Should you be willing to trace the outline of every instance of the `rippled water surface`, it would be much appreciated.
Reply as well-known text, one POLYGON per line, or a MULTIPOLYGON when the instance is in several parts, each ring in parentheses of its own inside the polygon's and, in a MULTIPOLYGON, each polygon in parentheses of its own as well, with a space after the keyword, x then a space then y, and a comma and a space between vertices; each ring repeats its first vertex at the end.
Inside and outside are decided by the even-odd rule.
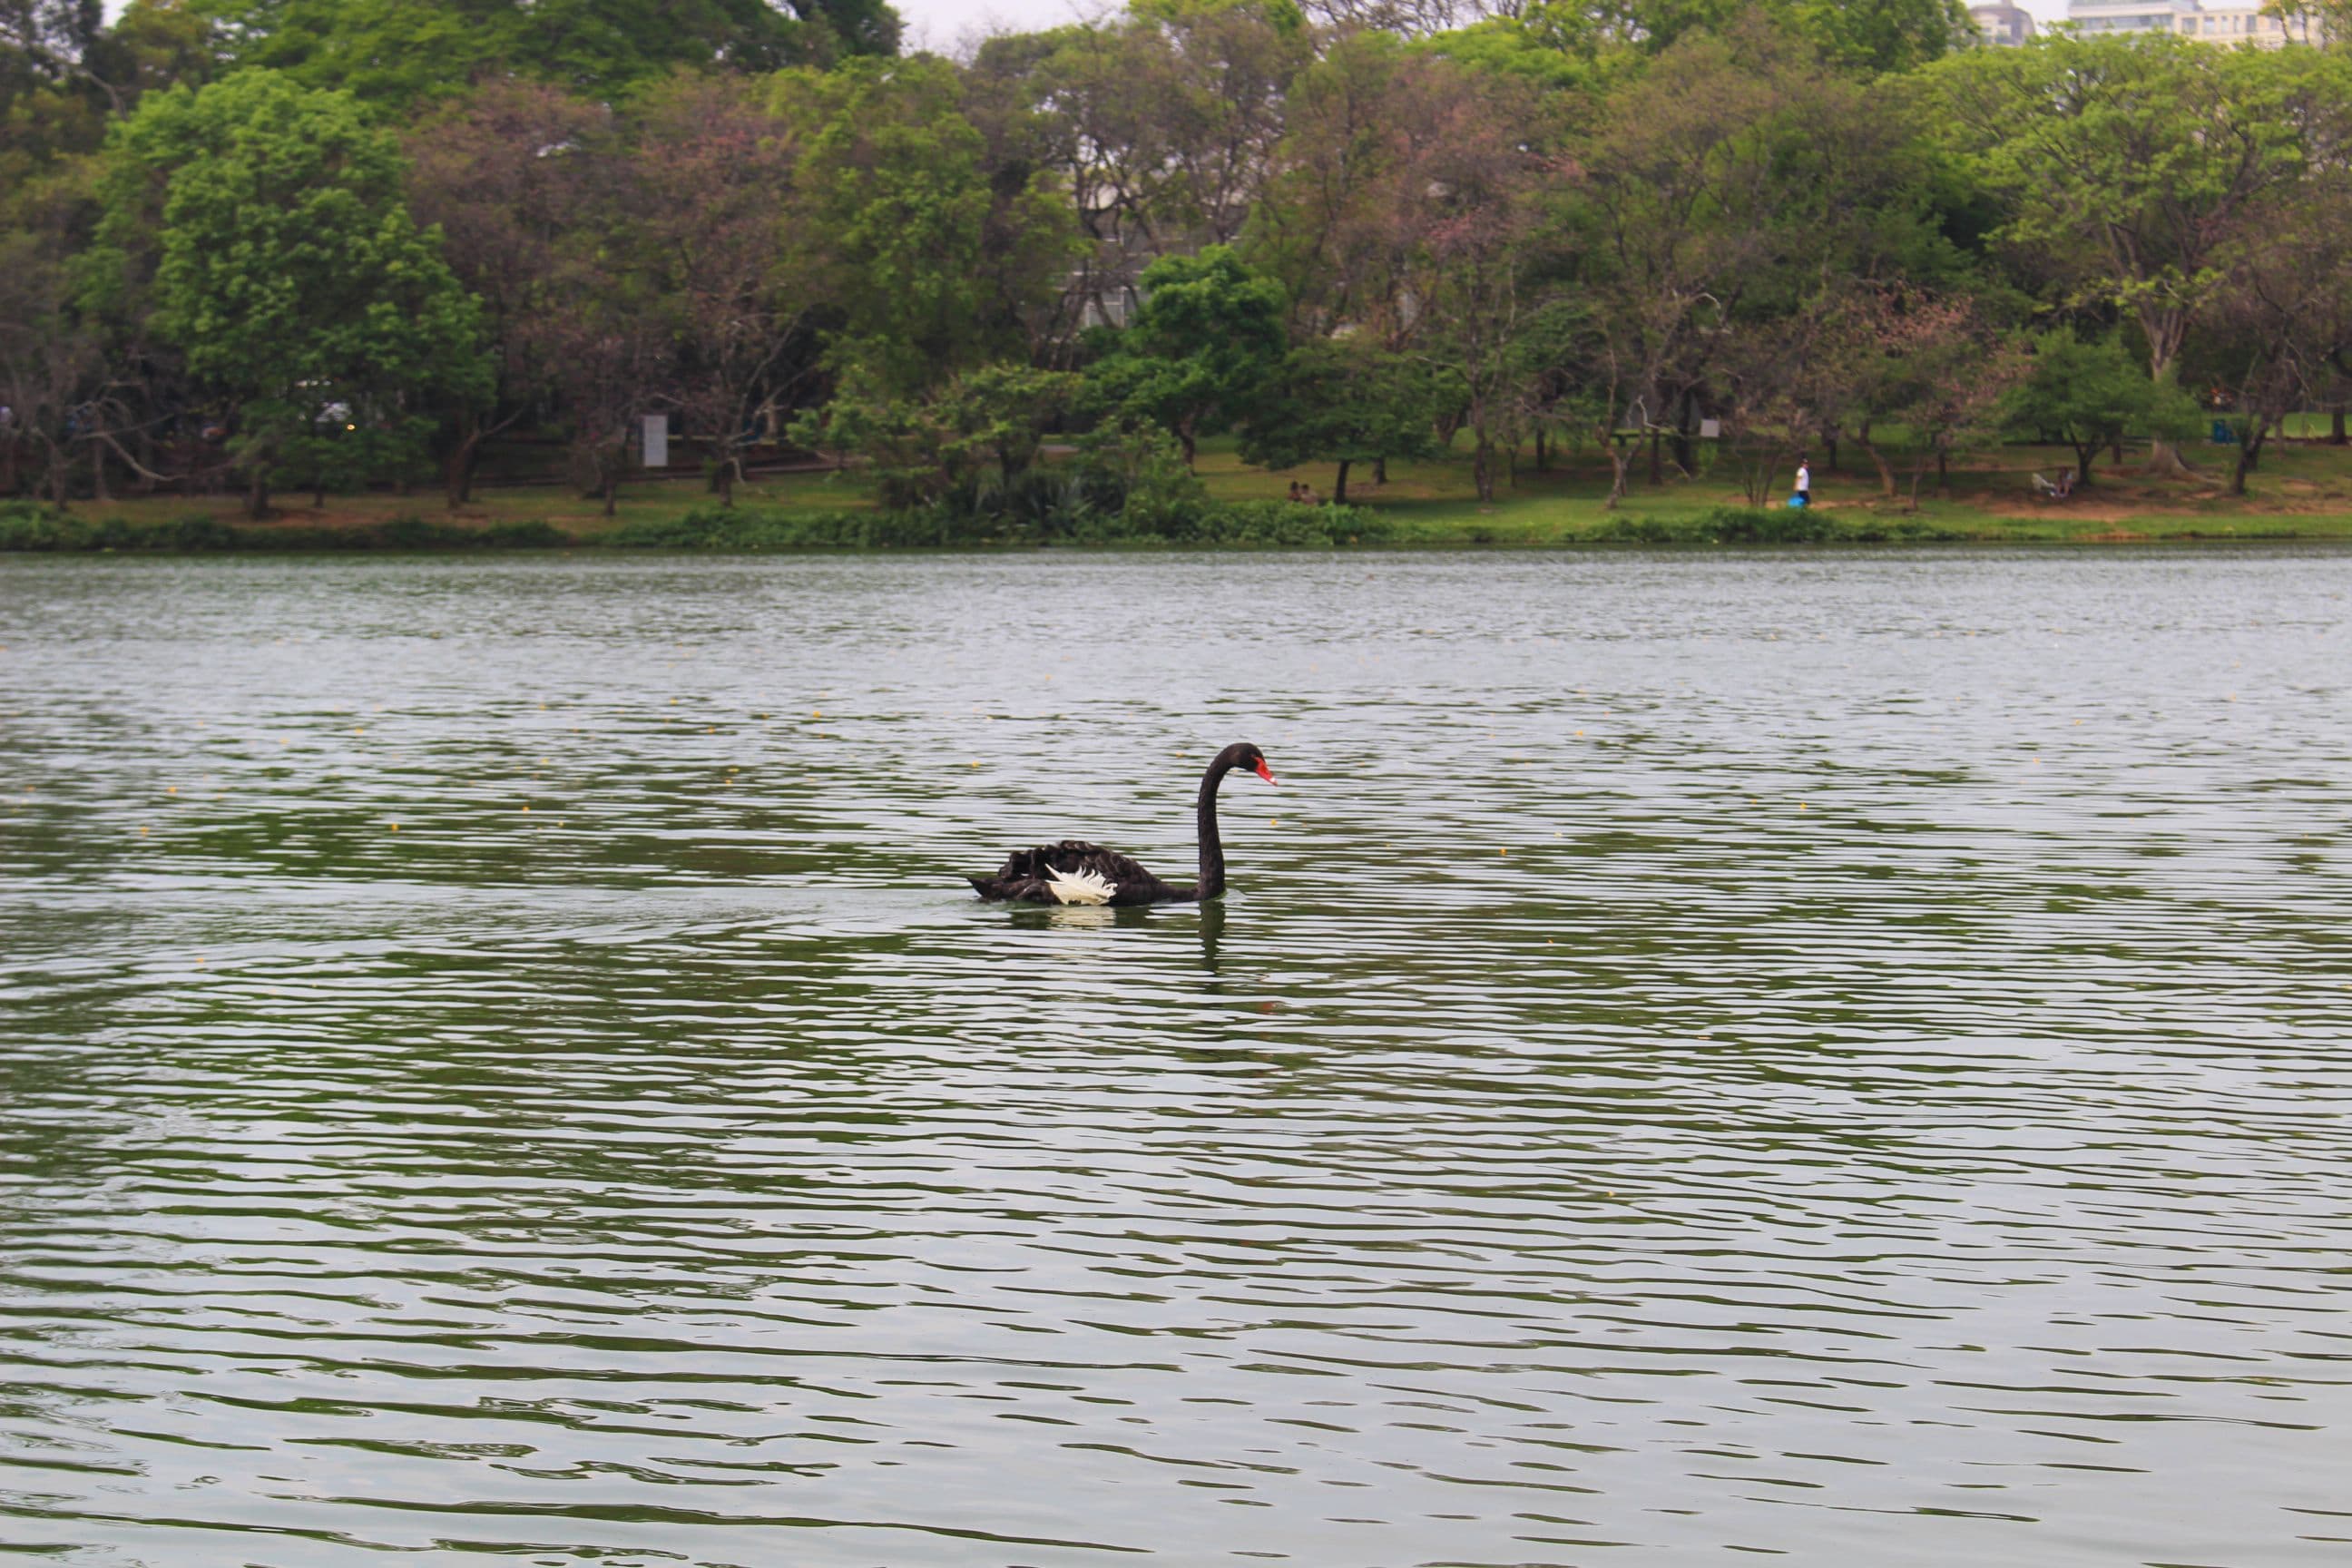
POLYGON ((491 1554, 528 1563, 873 1565, 1686 1563, 1754 1551, 1831 1564, 2340 1564, 2352 1559, 2352 554, 2013 554, 0 563, 0 1545, 76 1564, 302 1568, 491 1554), (1006 910, 961 889, 1013 846, 1082 834, 1186 874, 1198 769, 1230 740, 1262 744, 1285 787, 1236 774, 1223 795, 1235 889, 1223 909, 1006 910))

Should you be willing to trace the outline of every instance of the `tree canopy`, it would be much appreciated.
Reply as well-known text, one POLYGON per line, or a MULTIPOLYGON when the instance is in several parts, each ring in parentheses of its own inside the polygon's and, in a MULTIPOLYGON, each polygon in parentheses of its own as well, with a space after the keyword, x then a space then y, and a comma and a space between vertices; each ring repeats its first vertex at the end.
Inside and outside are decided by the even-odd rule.
POLYGON ((1982 48, 1956 0, 1637 0, 1485 7, 1438 0, 1147 0, 1066 26, 987 37, 961 59, 900 52, 897 16, 879 0, 136 0, 111 18, 88 0, 0 0, 0 489, 68 500, 114 486, 404 482, 429 457, 461 505, 487 443, 544 442, 610 505, 641 416, 665 414, 723 499, 754 458, 813 439, 890 474, 914 505, 1015 489, 1057 461, 1084 466, 1117 492, 1181 508, 1202 440, 1236 431, 1245 460, 1353 465, 1452 448, 1490 499, 1527 447, 1607 455, 1612 500, 1727 464, 1753 490, 1801 448, 1867 455, 1885 493, 2001 422, 2095 451, 2182 431, 2185 376, 2246 436, 2240 483, 2293 402, 2341 406, 2351 342, 2352 43, 2231 50, 2169 37, 2067 36, 1982 48))

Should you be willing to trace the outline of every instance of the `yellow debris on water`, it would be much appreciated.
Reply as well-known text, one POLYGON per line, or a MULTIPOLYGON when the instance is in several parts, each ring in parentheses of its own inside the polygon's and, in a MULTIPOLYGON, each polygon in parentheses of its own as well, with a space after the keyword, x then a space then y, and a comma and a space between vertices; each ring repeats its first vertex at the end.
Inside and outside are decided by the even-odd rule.
POLYGON ((388 824, 388 829, 393 832, 398 832, 400 826, 398 822, 394 821, 388 824))

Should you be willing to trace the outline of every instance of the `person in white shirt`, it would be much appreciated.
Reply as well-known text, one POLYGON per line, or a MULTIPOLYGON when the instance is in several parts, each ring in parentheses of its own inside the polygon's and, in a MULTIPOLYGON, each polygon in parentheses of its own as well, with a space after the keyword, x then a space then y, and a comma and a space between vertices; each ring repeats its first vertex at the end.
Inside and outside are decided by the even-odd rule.
POLYGON ((1810 508, 1810 489, 1811 478, 1808 459, 1801 455, 1796 470, 1794 483, 1796 502, 1801 508, 1810 508))

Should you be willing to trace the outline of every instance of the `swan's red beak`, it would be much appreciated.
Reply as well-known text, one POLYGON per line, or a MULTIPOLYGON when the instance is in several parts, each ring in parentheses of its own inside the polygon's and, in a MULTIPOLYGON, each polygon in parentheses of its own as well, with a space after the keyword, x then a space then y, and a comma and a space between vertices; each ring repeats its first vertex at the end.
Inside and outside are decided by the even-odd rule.
POLYGON ((1255 763, 1255 772, 1268 784, 1278 786, 1279 782, 1271 773, 1267 763, 1262 758, 1255 763))

